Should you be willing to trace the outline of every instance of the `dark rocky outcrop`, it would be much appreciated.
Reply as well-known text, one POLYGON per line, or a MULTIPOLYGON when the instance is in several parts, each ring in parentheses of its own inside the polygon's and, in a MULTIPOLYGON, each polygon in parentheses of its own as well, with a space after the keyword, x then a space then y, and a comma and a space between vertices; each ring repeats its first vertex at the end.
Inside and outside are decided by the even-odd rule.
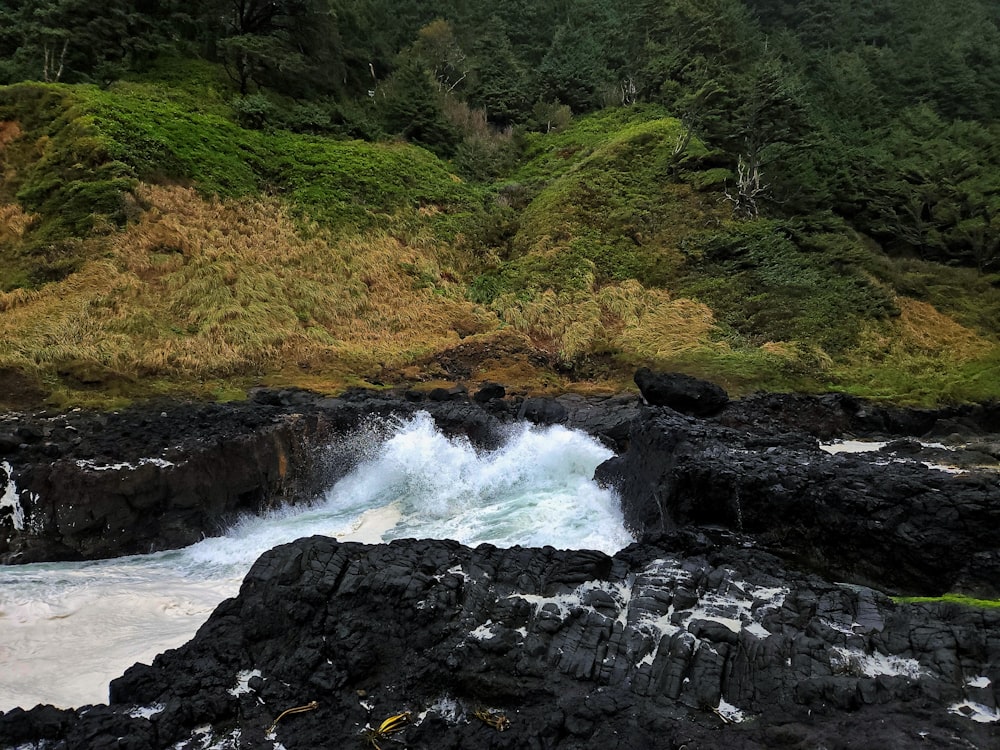
POLYGON ((791 570, 770 554, 702 534, 682 532, 633 546, 611 558, 598 552, 462 547, 452 542, 407 540, 376 546, 345 544, 316 536, 265 553, 248 574, 238 597, 222 604, 189 644, 133 668, 111 685, 111 705, 62 712, 43 707, 0 715, 0 747, 44 741, 47 749, 242 747, 248 749, 365 747, 364 730, 399 712, 409 711, 413 720, 395 739, 410 748, 727 748, 996 747, 996 727, 965 718, 973 710, 992 717, 1000 697, 1000 612, 940 604, 898 605, 872 589, 832 583, 791 570), (475 715, 507 717, 510 726, 502 734, 475 715), (282 711, 316 701, 316 708, 287 715, 267 732, 282 711))
POLYGON ((734 420, 698 420, 667 409, 651 409, 633 422, 628 451, 598 467, 597 479, 619 489, 627 524, 638 534, 656 534, 689 526, 722 527, 752 537, 754 542, 833 578, 928 594, 953 590, 960 584, 979 597, 1000 597, 1000 583, 991 573, 1000 557, 1000 476, 995 472, 952 474, 930 468, 912 456, 913 442, 887 447, 891 454, 831 455, 821 450, 815 437, 802 432, 774 430, 773 425, 734 420))
POLYGON ((506 395, 506 390, 504 386, 493 382, 489 382, 482 385, 473 398, 478 403, 487 403, 492 400, 503 399, 506 395))
POLYGON ((665 373, 655 372, 647 368, 641 368, 635 373, 634 380, 646 402, 651 405, 668 407, 682 413, 698 416, 710 416, 719 413, 729 402, 728 394, 718 385, 678 373, 665 373))
POLYGON ((411 748, 847 748, 874 747, 995 748, 1000 716, 1000 609, 947 602, 895 603, 880 591, 925 594, 959 591, 985 598, 1000 598, 1000 477, 996 470, 1000 404, 968 405, 933 411, 880 407, 846 396, 762 395, 709 407, 643 405, 639 397, 508 399, 495 389, 475 401, 461 388, 440 393, 375 394, 355 391, 331 400, 298 391, 260 391, 240 405, 171 405, 107 415, 9 416, 0 427, 0 472, 14 476, 0 511, 0 555, 33 558, 111 554, 176 544, 230 514, 308 498, 352 467, 358 457, 346 435, 374 419, 430 412, 441 431, 495 447, 516 418, 586 430, 620 454, 598 468, 598 479, 619 488, 626 519, 642 540, 613 557, 583 550, 466 548, 452 542, 404 540, 376 547, 310 538, 270 551, 255 564, 236 599, 223 602, 191 642, 112 682, 110 705, 61 711, 48 706, 0 714, 0 748, 336 748, 404 745, 411 748), (829 455, 817 442, 835 437, 881 438, 885 448, 862 455, 829 455), (412 718, 401 734, 369 742, 364 731, 405 710, 412 718), (928 464, 966 465, 968 473, 946 473, 928 464), (283 710, 317 704, 286 716, 270 729, 283 710), (502 713, 511 726, 502 733, 494 727, 502 713), (14 534, 15 510, 26 531, 14 534))

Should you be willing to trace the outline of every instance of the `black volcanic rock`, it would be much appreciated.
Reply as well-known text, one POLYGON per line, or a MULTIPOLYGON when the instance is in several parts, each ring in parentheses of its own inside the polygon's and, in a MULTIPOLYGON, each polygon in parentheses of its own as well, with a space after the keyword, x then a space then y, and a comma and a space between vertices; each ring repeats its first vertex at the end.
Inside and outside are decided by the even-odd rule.
POLYGON ((598 552, 461 546, 453 542, 405 540, 372 547, 314 536, 265 553, 248 574, 237 598, 223 602, 190 643, 159 656, 151 666, 137 665, 111 684, 111 706, 60 712, 44 707, 0 715, 0 746, 20 746, 45 740, 47 750, 112 747, 116 737, 128 737, 130 749, 236 747, 252 750, 365 747, 364 729, 407 710, 412 722, 393 739, 410 748, 633 748, 995 747, 995 726, 976 723, 958 711, 996 711, 1000 681, 1000 612, 933 603, 898 605, 872 589, 831 583, 787 568, 778 558, 720 537, 685 532, 634 545, 611 558, 598 552), (505 716, 510 726, 501 733, 478 717, 505 716), (285 710, 316 705, 273 723, 285 710))
POLYGON ((626 522, 638 535, 655 534, 686 527, 723 527, 750 537, 757 543, 833 578, 926 594, 947 592, 960 583, 970 594, 995 597, 997 582, 990 573, 1000 556, 1000 476, 996 472, 946 473, 916 461, 878 460, 862 455, 828 455, 809 434, 746 425, 739 429, 682 415, 668 409, 650 409, 633 421, 628 451, 597 468, 598 480, 619 490, 626 522))
POLYGON ((865 583, 923 594, 959 590, 985 597, 1000 597, 1000 484, 994 471, 948 474, 923 465, 951 458, 952 451, 913 440, 943 431, 979 441, 957 464, 989 462, 996 405, 913 411, 873 406, 848 397, 760 395, 729 404, 712 419, 696 419, 669 408, 643 406, 637 397, 485 400, 481 405, 460 394, 440 402, 358 391, 330 400, 299 391, 262 391, 242 405, 169 405, 114 414, 4 418, 0 433, 28 427, 34 442, 20 444, 6 457, 28 531, 12 535, 10 509, 0 517, 0 541, 38 559, 121 553, 138 542, 163 545, 218 516, 242 499, 249 507, 302 499, 350 469, 358 459, 348 438, 359 426, 428 410, 440 430, 489 449, 501 443, 507 424, 519 417, 583 429, 622 453, 598 469, 599 479, 620 489, 625 517, 644 540, 611 558, 598 552, 463 547, 453 542, 403 540, 376 547, 311 538, 272 550, 255 563, 237 598, 223 602, 193 640, 112 682, 111 705, 62 711, 47 706, 0 715, 0 747, 91 748, 371 748, 364 731, 405 710, 413 719, 404 731, 377 744, 415 748, 711 748, 996 747, 996 723, 977 723, 968 716, 997 719, 1000 678, 1000 610, 940 602, 897 604, 865 583), (816 440, 841 435, 905 439, 869 456, 828 455, 816 440), (49 444, 61 447, 58 459, 45 457, 49 444), (70 500, 55 488, 80 488, 70 500))
POLYGON ((547 425, 560 424, 565 422, 568 416, 568 411, 559 400, 539 397, 524 399, 517 415, 518 419, 525 420, 535 424, 547 425))
POLYGON ((506 390, 504 386, 500 384, 492 382, 488 382, 483 384, 481 388, 476 393, 472 398, 478 403, 485 403, 497 399, 503 399, 506 395, 506 390))
POLYGON ((651 405, 668 407, 682 413, 698 416, 709 416, 719 413, 729 402, 729 397, 725 390, 715 384, 678 373, 658 373, 646 368, 641 368, 634 374, 634 380, 645 400, 651 405))

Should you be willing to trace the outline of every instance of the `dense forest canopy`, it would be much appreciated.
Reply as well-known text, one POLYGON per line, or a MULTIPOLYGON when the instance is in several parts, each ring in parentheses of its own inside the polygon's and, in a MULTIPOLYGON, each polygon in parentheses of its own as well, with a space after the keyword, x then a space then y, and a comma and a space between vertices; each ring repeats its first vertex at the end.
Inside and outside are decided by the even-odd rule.
MULTIPOLYGON (((895 252, 995 271, 1000 263, 1000 55, 1000 6, 987 0, 957 0, 948 4, 884 0, 818 0, 804 4, 782 0, 572 0, 477 2, 466 0, 212 0, 205 2, 114 0, 99 4, 78 0, 5 0, 0 6, 0 82, 27 80, 104 83, 148 69, 163 54, 196 56, 223 64, 235 88, 234 106, 245 124, 375 138, 394 133, 453 157, 464 138, 446 111, 450 100, 484 112, 492 127, 550 128, 560 105, 578 114, 645 100, 664 105, 725 155, 743 185, 734 191, 737 211, 786 215, 832 210, 895 252)), ((495 176, 500 162, 467 166, 470 172, 495 176)))

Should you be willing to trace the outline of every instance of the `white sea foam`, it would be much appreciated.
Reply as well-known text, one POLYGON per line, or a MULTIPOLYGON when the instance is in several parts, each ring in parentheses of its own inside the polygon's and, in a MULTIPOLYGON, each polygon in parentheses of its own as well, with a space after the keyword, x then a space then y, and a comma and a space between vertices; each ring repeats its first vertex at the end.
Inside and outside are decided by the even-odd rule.
POLYGON ((739 708, 727 702, 721 698, 718 707, 715 709, 716 713, 728 723, 741 723, 747 719, 747 715, 739 708))
POLYGON ((428 714, 432 712, 437 714, 448 723, 453 725, 460 722, 464 713, 462 707, 458 701, 448 696, 439 698, 418 714, 414 724, 421 724, 428 714))
POLYGON ((127 713, 133 718, 144 718, 149 719, 161 713, 165 708, 165 704, 154 704, 150 706, 136 706, 127 713))
POLYGON ((963 702, 954 704, 949 707, 949 711, 979 723, 993 723, 1000 722, 1000 708, 993 708, 983 704, 967 700, 963 702))
POLYGON ((820 444, 820 448, 830 454, 849 453, 858 453, 875 452, 888 445, 888 442, 882 441, 840 440, 820 444))
MULTIPOLYGON (((220 737, 214 734, 210 726, 206 725, 195 729, 189 739, 178 743, 173 746, 173 750, 222 750, 239 750, 243 745, 241 741, 242 731, 238 726, 227 734, 220 737), (197 743, 193 745, 189 743, 197 743)), ((284 750, 280 743, 275 742, 272 750, 284 750)))
POLYGON ((490 619, 469 633, 471 638, 478 640, 491 640, 498 634, 494 631, 500 626, 493 623, 490 619))
MULTIPOLYGON (((878 451, 890 444, 888 441, 860 440, 849 440, 840 439, 819 444, 821 449, 831 454, 844 453, 862 453, 878 451)), ((951 450, 955 450, 955 446, 947 446, 939 442, 931 442, 919 440, 915 442, 925 448, 951 450)))
POLYGON ((400 427, 376 455, 342 480, 327 494, 327 504, 341 502, 343 497, 357 498, 369 506, 381 507, 391 502, 399 504, 400 522, 382 535, 384 540, 409 537, 426 538, 450 538, 471 545, 489 543, 501 546, 554 546, 566 548, 590 548, 612 553, 633 541, 625 528, 617 499, 611 491, 601 489, 591 480, 595 467, 614 454, 582 433, 556 426, 541 429, 524 425, 513 431, 503 449, 480 454, 465 440, 447 438, 436 429, 430 416, 423 413, 400 427))
POLYGON ((978 676, 976 677, 967 679, 965 683, 966 687, 981 688, 987 688, 992 684, 990 679, 985 676, 978 676))
POLYGON ((841 647, 835 647, 830 651, 831 666, 835 672, 842 672, 858 676, 876 677, 881 676, 900 676, 915 680, 929 673, 915 659, 877 653, 868 654, 858 650, 841 647))
MULTIPOLYGON (((378 426, 354 439, 364 460, 312 507, 284 508, 266 516, 243 518, 222 536, 206 539, 186 549, 108 561, 0 567, 0 710, 42 702, 65 706, 107 701, 107 683, 137 661, 150 662, 156 654, 186 642, 222 599, 236 594, 247 569, 265 550, 298 538, 318 534, 371 543, 405 537, 448 538, 472 545, 486 542, 501 546, 525 545, 599 549, 612 554, 633 540, 624 527, 617 497, 591 481, 595 467, 613 454, 587 435, 558 427, 519 427, 512 430, 504 447, 492 452, 478 452, 466 441, 447 438, 437 430, 428 415, 389 426, 378 426)), ((20 509, 16 487, 10 479, 0 502, 20 509)), ((450 573, 466 575, 458 565, 450 573)))
POLYGON ((236 685, 228 690, 230 695, 237 697, 251 692, 249 685, 249 681, 253 678, 262 676, 261 670, 255 669, 253 670, 245 670, 238 673, 236 677, 236 685))
POLYGON ((80 467, 92 471, 111 471, 134 470, 144 465, 151 465, 161 468, 167 468, 172 467, 176 464, 167 460, 159 458, 141 458, 136 463, 122 462, 111 464, 101 464, 89 459, 76 460, 76 464, 80 467))
MULTIPOLYGON (((877 452, 890 443, 883 441, 839 440, 821 444, 820 448, 826 452, 834 455, 843 453, 854 454, 877 452)), ((919 463, 927 468, 953 474, 966 474, 967 470, 953 466, 924 461, 915 462, 911 459, 907 458, 892 457, 879 460, 874 463, 884 466, 893 463, 919 463)), ((940 449, 955 450, 940 443, 934 442, 917 441, 922 447, 940 449)))
POLYGON ((702 641, 686 631, 697 620, 715 622, 737 633, 744 631, 758 638, 767 638, 770 634, 761 622, 769 611, 782 605, 789 589, 778 587, 760 587, 727 575, 715 590, 698 590, 698 600, 693 606, 678 609, 673 602, 660 611, 652 611, 638 603, 653 600, 668 600, 678 586, 693 586, 694 573, 669 560, 656 560, 627 582, 588 581, 581 584, 572 592, 547 597, 522 593, 512 593, 509 597, 531 603, 536 619, 543 614, 563 620, 578 612, 592 612, 621 624, 625 628, 649 636, 654 647, 638 661, 637 667, 653 664, 663 637, 682 634, 696 644, 702 641), (587 603, 595 592, 606 593, 600 611, 587 603))
POLYGON ((0 497, 0 512, 5 508, 9 508, 14 529, 20 531, 24 530, 25 522, 24 509, 20 502, 19 494, 14 477, 12 466, 6 461, 0 463, 0 468, 5 474, 7 479, 3 494, 0 497))
POLYGON ((859 623, 853 622, 850 625, 826 618, 820 618, 821 622, 828 627, 838 632, 848 635, 856 635, 855 627, 860 627, 859 623))

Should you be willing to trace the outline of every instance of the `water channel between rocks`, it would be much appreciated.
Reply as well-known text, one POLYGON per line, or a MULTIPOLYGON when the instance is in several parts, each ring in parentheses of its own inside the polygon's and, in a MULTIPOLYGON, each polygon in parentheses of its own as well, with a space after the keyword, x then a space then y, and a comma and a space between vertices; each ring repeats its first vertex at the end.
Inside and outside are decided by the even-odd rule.
POLYGON ((478 452, 464 440, 448 439, 438 431, 429 415, 421 414, 386 430, 384 425, 350 439, 362 455, 359 465, 312 506, 288 508, 268 516, 244 519, 221 535, 180 550, 102 561, 0 567, 0 711, 50 702, 63 708, 107 701, 107 683, 137 661, 150 662, 156 654, 186 642, 221 600, 236 594, 243 576, 259 555, 277 545, 316 534, 369 543, 409 537, 453 539, 472 546, 482 543, 600 550, 611 554, 633 541, 624 527, 617 497, 591 481, 596 467, 613 454, 587 435, 560 427, 513 426, 504 447, 492 452, 478 452))

